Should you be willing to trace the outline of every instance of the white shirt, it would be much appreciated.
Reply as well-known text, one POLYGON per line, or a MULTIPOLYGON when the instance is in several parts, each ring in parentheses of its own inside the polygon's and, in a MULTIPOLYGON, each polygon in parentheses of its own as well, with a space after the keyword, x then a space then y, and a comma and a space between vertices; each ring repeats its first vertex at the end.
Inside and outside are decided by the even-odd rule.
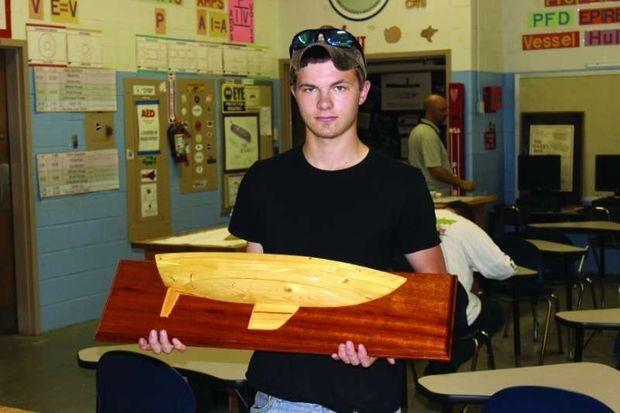
POLYGON ((444 232, 440 235, 442 251, 448 272, 457 276, 459 281, 468 293, 469 300, 466 311, 468 325, 472 324, 480 314, 481 308, 481 303, 479 298, 471 292, 473 281, 473 270, 477 271, 487 278, 501 280, 508 278, 514 274, 516 266, 512 259, 502 251, 482 229, 472 222, 448 209, 436 209, 437 227, 444 232))

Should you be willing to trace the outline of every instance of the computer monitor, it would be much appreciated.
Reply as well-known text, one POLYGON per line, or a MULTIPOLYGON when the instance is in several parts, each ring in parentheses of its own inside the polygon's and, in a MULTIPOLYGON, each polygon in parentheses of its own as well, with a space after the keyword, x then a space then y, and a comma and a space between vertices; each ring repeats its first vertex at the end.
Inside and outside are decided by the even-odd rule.
POLYGON ((518 164, 518 189, 524 191, 538 191, 542 190, 551 191, 559 191, 561 187, 561 159, 560 155, 519 155, 518 164))
POLYGON ((613 191, 618 195, 620 195, 620 155, 596 155, 595 162, 595 191, 613 191))

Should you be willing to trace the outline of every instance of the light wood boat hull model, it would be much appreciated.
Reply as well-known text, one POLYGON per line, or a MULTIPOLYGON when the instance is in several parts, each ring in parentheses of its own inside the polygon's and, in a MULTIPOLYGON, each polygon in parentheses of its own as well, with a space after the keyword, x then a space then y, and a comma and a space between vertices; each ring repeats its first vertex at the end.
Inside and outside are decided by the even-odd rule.
POLYGON ((186 253, 157 254, 155 258, 158 270, 167 291, 160 315, 165 318, 169 316, 180 295, 188 295, 241 304, 253 304, 253 310, 247 329, 274 330, 279 328, 302 307, 337 307, 361 304, 385 296, 398 288, 407 280, 403 277, 356 265, 324 259, 289 255, 234 253, 199 253, 186 253))

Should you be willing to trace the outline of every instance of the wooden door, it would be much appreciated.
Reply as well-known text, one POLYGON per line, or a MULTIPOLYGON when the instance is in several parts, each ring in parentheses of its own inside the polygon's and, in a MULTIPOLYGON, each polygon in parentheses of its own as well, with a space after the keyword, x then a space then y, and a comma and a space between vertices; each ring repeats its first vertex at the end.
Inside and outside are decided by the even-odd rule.
POLYGON ((11 196, 10 165, 9 136, 7 114, 7 106, 5 58, 4 50, 0 50, 0 333, 13 333, 17 331, 16 294, 13 231, 13 220, 11 196))

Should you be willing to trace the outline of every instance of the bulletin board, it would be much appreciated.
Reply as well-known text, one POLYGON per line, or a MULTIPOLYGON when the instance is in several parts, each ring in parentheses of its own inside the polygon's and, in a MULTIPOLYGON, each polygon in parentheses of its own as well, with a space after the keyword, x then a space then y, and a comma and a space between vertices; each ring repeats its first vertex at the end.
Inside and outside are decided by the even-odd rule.
POLYGON ((180 169, 179 184, 181 193, 203 192, 218 189, 217 170, 217 145, 215 121, 217 117, 215 109, 215 89, 213 80, 183 79, 176 79, 176 114, 177 120, 187 125, 186 129, 191 135, 186 163, 176 163, 174 167, 180 169))
MULTIPOLYGON (((233 119, 243 119, 248 118, 248 125, 251 129, 256 122, 258 138, 258 159, 265 159, 274 156, 273 101, 273 87, 271 81, 248 79, 225 79, 220 84, 222 104, 222 112, 221 121, 223 133, 223 140, 226 144, 226 122, 230 124, 233 119), (252 117, 255 121, 250 122, 248 117, 252 117)), ((224 161, 221 185, 222 191, 222 213, 228 213, 234 205, 239 182, 250 165, 239 168, 227 167, 224 161)), ((226 145, 222 151, 226 160, 226 145)), ((228 133, 228 137, 235 138, 234 133, 228 133)))
POLYGON ((128 230, 130 242, 171 235, 171 219, 169 173, 169 151, 166 136, 168 121, 168 108, 165 79, 150 79, 126 78, 124 84, 125 145, 127 168, 127 196, 128 230))
POLYGON ((560 192, 564 195, 566 201, 570 203, 579 203, 581 199, 583 130, 584 122, 584 112, 521 112, 521 154, 534 155, 561 155, 561 177, 562 187, 560 192))

